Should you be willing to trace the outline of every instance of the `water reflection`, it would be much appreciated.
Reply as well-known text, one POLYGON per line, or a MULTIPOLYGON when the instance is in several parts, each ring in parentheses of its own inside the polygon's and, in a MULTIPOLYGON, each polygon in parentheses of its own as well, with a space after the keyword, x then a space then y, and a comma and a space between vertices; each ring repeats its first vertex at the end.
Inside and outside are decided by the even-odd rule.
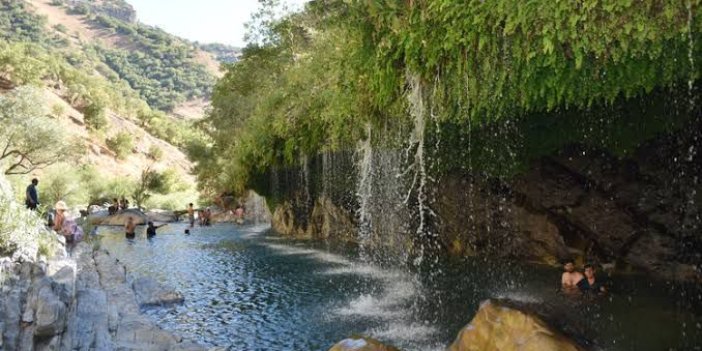
POLYGON ((702 343, 700 320, 699 287, 682 287, 651 284, 640 279, 618 277, 609 297, 592 303, 564 298, 556 294, 561 272, 552 269, 478 260, 447 260, 439 263, 439 274, 424 277, 396 267, 381 267, 359 262, 357 252, 344 246, 321 242, 300 242, 279 238, 262 227, 237 227, 221 224, 208 228, 195 228, 189 236, 183 234, 185 225, 169 225, 148 241, 143 234, 129 243, 121 233, 110 233, 110 228, 101 228, 102 246, 109 250, 133 272, 150 276, 175 287, 184 295, 186 302, 180 306, 150 309, 145 311, 164 328, 175 331, 184 337, 208 345, 225 347, 231 350, 326 350, 335 342, 355 333, 369 335, 391 343, 405 350, 442 350, 454 339, 459 329, 471 319, 480 301, 492 297, 508 298, 533 304, 557 317, 556 322, 569 333, 582 336, 604 350, 693 350, 702 343))

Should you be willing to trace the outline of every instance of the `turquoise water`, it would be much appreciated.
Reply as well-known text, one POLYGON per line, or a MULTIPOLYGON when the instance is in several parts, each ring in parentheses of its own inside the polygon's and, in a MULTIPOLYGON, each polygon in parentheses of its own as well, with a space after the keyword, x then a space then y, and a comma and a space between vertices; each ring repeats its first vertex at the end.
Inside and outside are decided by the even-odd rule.
POLYGON ((159 235, 148 241, 143 233, 134 241, 125 240, 122 233, 112 233, 109 227, 100 228, 102 245, 127 266, 131 272, 149 276, 173 286, 183 294, 186 300, 183 305, 144 310, 164 328, 178 333, 187 339, 232 350, 326 350, 339 340, 354 334, 368 335, 397 346, 404 350, 442 350, 453 341, 460 328, 470 321, 481 301, 496 297, 507 298, 529 304, 554 316, 555 323, 595 349, 612 350, 699 350, 702 343, 702 293, 699 286, 674 286, 663 282, 653 283, 638 277, 612 277, 611 296, 595 301, 572 300, 556 293, 560 272, 551 268, 469 259, 440 261, 429 273, 413 273, 401 266, 360 263, 355 247, 325 242, 297 241, 283 238, 263 227, 240 227, 224 224, 206 228, 194 228, 189 236, 183 235, 185 225, 173 224, 159 230, 159 235))

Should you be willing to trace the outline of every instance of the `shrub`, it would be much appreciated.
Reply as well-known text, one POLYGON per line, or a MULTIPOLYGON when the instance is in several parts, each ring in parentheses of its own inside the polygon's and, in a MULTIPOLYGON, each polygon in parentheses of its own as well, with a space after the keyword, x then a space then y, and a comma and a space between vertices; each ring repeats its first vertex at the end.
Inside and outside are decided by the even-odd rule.
POLYGON ((149 149, 148 154, 148 156, 152 159, 156 161, 160 161, 162 159, 163 155, 163 151, 161 148, 154 144, 152 144, 149 149))
POLYGON ((66 33, 68 32, 68 28, 64 25, 59 23, 60 24, 56 24, 54 27, 55 30, 62 33, 66 33))
POLYGON ((84 108, 84 118, 86 126, 90 129, 94 131, 103 129, 107 125, 107 121, 104 104, 96 102, 92 102, 84 108))
POLYGON ((51 108, 51 115, 57 118, 61 118, 65 114, 66 110, 64 106, 60 104, 56 103, 58 104, 54 104, 51 108))
POLYGON ((118 159, 122 159, 126 158, 132 151, 133 147, 133 140, 130 134, 124 132, 120 132, 112 138, 107 139, 106 142, 107 146, 116 153, 118 159))

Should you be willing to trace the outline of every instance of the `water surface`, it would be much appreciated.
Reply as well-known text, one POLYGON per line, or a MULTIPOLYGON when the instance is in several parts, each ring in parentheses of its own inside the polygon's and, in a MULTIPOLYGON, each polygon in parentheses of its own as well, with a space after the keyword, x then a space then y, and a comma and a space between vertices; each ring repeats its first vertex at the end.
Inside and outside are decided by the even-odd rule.
POLYGON ((327 350, 336 342, 354 334, 368 335, 410 351, 442 350, 453 341, 461 327, 470 321, 481 301, 493 297, 502 297, 530 303, 544 310, 556 311, 564 329, 579 335, 604 350, 700 350, 702 339, 700 304, 702 297, 699 286, 683 287, 631 277, 613 277, 611 296, 592 302, 566 298, 556 293, 560 273, 550 268, 505 262, 489 262, 473 259, 447 260, 437 263, 429 274, 415 274, 400 266, 360 263, 356 249, 342 244, 300 241, 281 238, 264 227, 236 226, 223 224, 205 228, 194 228, 191 235, 183 235, 185 225, 172 224, 161 229, 155 238, 148 241, 142 233, 134 242, 125 240, 122 233, 111 233, 110 227, 100 228, 102 245, 136 274, 149 276, 174 287, 186 297, 184 305, 149 309, 144 311, 164 328, 175 332, 190 340, 231 350, 327 350))

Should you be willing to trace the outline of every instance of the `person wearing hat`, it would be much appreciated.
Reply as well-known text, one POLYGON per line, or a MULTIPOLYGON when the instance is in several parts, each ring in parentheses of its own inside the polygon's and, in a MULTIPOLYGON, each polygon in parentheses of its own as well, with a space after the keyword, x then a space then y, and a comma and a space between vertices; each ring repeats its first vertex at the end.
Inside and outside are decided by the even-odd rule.
POLYGON ((67 243, 71 243, 76 242, 82 240, 83 234, 82 228, 78 226, 74 220, 67 218, 65 212, 69 209, 64 201, 58 201, 54 207, 56 211, 56 216, 54 220, 54 225, 53 229, 65 238, 67 243))
POLYGON ((53 228, 55 231, 60 233, 62 229, 65 219, 65 211, 67 210, 67 206, 65 202, 63 201, 59 201, 55 204, 54 208, 56 212, 56 214, 53 222, 54 224, 53 228))

